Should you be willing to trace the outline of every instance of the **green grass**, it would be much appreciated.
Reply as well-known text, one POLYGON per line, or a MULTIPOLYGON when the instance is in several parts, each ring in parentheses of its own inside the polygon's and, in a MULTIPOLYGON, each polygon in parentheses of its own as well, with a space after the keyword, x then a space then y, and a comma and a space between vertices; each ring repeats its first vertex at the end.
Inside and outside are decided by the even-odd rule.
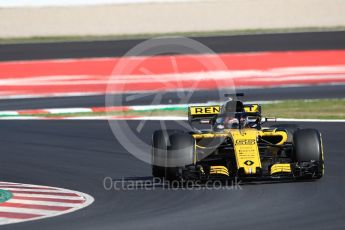
POLYGON ((269 29, 253 29, 243 30, 221 31, 199 32, 188 32, 166 33, 141 34, 127 35, 118 35, 96 36, 58 36, 36 37, 14 38, 0 38, 0 44, 8 44, 31 43, 39 43, 62 42, 92 41, 122 40, 139 39, 147 39, 155 37, 170 36, 184 36, 188 37, 211 36, 221 36, 244 35, 259 34, 282 33, 305 32, 333 31, 344 31, 345 27, 342 26, 338 27, 331 27, 327 28, 319 27, 293 28, 269 29))
POLYGON ((262 111, 263 116, 269 117, 290 118, 299 118, 322 119, 345 119, 345 99, 324 99, 320 100, 292 100, 282 101, 277 103, 269 104, 262 105, 262 111))

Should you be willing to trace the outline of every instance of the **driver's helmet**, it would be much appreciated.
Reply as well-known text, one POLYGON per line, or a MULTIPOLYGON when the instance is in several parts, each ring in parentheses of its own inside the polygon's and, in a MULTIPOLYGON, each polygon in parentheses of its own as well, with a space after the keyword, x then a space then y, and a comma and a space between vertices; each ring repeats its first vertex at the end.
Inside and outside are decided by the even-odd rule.
POLYGON ((222 117, 217 119, 216 122, 217 123, 216 128, 219 129, 235 129, 247 127, 248 122, 245 113, 227 113, 222 117))
POLYGON ((230 129, 233 128, 238 128, 239 126, 239 121, 235 116, 231 115, 224 117, 223 124, 224 124, 224 128, 230 129))
POLYGON ((248 118, 245 113, 242 113, 238 115, 239 124, 244 128, 244 127, 248 127, 248 118))
POLYGON ((224 128, 230 129, 234 129, 242 127, 246 127, 247 123, 247 116, 246 118, 245 114, 239 113, 237 113, 233 115, 230 114, 229 116, 225 116, 224 121, 224 128))

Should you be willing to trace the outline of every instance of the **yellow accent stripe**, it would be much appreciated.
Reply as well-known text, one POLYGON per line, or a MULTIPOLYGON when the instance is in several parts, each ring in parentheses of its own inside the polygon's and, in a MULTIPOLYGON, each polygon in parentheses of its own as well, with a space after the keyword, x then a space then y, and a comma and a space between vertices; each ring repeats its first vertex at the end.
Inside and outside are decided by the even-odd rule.
POLYGON ((271 166, 271 169, 270 174, 281 173, 291 173, 291 165, 289 164, 275 164, 271 166))
MULTIPOLYGON (((323 145, 322 134, 320 133, 321 148, 322 160, 324 162, 324 149, 323 145)), ((324 175, 325 168, 324 167, 324 163, 322 165, 322 175, 324 175)))
POLYGON ((227 168, 224 166, 211 166, 210 170, 210 174, 221 174, 229 176, 229 172, 227 168))
POLYGON ((204 133, 202 134, 195 134, 191 135, 196 139, 209 138, 222 137, 226 137, 230 135, 227 133, 204 133))
POLYGON ((282 138, 280 142, 276 143, 277 145, 281 145, 285 143, 287 141, 288 137, 287 133, 284 131, 277 131, 276 129, 272 131, 261 131, 259 135, 263 137, 268 136, 281 136, 282 138))

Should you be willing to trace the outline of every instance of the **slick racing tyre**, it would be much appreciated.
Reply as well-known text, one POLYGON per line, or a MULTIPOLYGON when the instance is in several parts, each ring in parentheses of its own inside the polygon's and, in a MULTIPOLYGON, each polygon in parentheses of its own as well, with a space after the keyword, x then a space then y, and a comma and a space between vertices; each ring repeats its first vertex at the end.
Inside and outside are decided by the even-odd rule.
POLYGON ((315 162, 317 165, 317 169, 314 174, 313 178, 320 179, 323 175, 324 167, 323 150, 322 139, 320 134, 317 130, 313 129, 300 129, 295 132, 293 138, 293 157, 295 161, 300 163, 303 162, 315 162))
POLYGON ((165 168, 167 156, 167 150, 168 146, 170 143, 170 138, 169 140, 170 135, 172 135, 176 133, 180 133, 182 131, 176 130, 159 130, 154 132, 152 139, 152 173, 153 177, 157 177, 161 178, 165 177, 165 168))
POLYGON ((170 136, 170 146, 168 146, 167 165, 165 169, 165 178, 169 180, 177 180, 181 179, 181 172, 183 167, 191 164, 194 162, 194 158, 195 140, 190 134, 186 133, 177 133, 170 136))

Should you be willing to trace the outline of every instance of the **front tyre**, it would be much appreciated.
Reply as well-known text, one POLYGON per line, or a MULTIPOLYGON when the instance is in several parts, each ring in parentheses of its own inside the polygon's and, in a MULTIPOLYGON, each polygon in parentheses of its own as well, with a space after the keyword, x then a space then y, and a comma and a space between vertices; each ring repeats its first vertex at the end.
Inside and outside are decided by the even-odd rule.
POLYGON ((311 177, 315 179, 319 179, 323 176, 324 172, 324 166, 323 147, 321 134, 315 129, 299 129, 294 133, 293 138, 293 160, 299 163, 299 164, 308 163, 315 165, 312 172, 311 177))

